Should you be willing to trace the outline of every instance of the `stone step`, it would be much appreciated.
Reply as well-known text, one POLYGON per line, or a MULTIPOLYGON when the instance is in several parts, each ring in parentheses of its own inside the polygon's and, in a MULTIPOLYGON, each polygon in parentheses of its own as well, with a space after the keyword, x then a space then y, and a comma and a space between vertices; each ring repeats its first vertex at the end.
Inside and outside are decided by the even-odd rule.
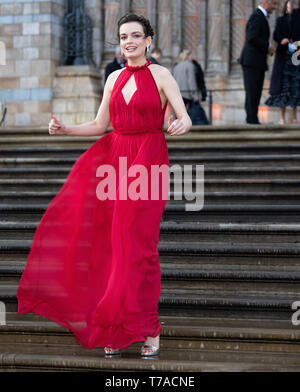
MULTIPOLYGON (((232 245, 215 243, 209 244, 206 243, 202 244, 198 242, 184 242, 180 243, 166 242, 159 242, 158 247, 160 254, 177 255, 177 254, 190 256, 199 255, 205 256, 216 255, 240 255, 249 255, 254 256, 263 255, 267 257, 277 257, 281 256, 294 257, 299 257, 300 253, 300 244, 296 243, 292 244, 288 243, 282 243, 276 246, 272 244, 266 245, 258 243, 244 244, 239 245, 237 244, 232 245)), ((0 240, 0 250, 2 254, 7 253, 20 253, 27 254, 29 251, 32 244, 31 240, 4 240, 0 240)), ((85 246, 89 247, 91 243, 85 243, 85 246)))
MULTIPOLYGON (((275 154, 231 155, 225 156, 219 153, 203 156, 203 154, 199 154, 195 157, 177 155, 171 155, 169 159, 170 169, 174 165, 218 165, 224 167, 233 167, 247 164, 248 167, 273 167, 274 165, 283 167, 298 166, 300 165, 300 154, 287 154, 281 153, 275 154)), ((16 154, 15 152, 5 158, 1 153, 0 163, 0 167, 16 167, 20 166, 33 168, 37 166, 41 167, 45 165, 55 167, 68 167, 73 166, 79 157, 80 156, 66 156, 65 148, 56 154, 57 156, 53 153, 49 155, 46 150, 40 152, 36 148, 29 152, 27 157, 25 153, 16 154)))
MULTIPOLYGON (((153 378, 157 371, 161 378, 161 372, 299 372, 300 366, 297 360, 297 354, 257 353, 249 356, 248 352, 237 353, 233 350, 210 352, 203 350, 196 352, 189 350, 185 352, 176 350, 166 350, 161 352, 158 358, 140 358, 140 346, 137 346, 134 354, 123 352, 119 358, 104 357, 103 349, 94 349, 89 356, 86 349, 84 354, 78 354, 75 346, 68 350, 63 346, 52 346, 45 349, 31 345, 26 349, 20 344, 15 351, 9 349, 8 345, 1 345, 0 350, 5 353, 0 354, 1 368, 8 371, 25 372, 49 371, 56 372, 64 371, 73 372, 92 371, 119 372, 150 372, 153 378)), ((171 384, 171 376, 167 379, 155 379, 152 386, 157 386, 159 380, 161 385, 167 385, 171 384)), ((188 385, 187 376, 182 376, 181 384, 188 385)), ((115 383, 123 381, 117 373, 114 377, 115 383)), ((193 376, 195 386, 198 378, 193 376)), ((175 379, 173 385, 179 385, 175 379)))
MULTIPOLYGON (((275 244, 282 243, 300 243, 300 224, 267 224, 263 223, 257 224, 227 223, 211 223, 211 224, 196 222, 185 222, 181 223, 165 222, 161 222, 160 229, 160 241, 178 242, 182 242, 215 243, 248 243, 250 242, 275 244)), ((37 229, 39 222, 0 221, 0 239, 32 239, 35 231, 37 229)))
MULTIPOLYGON (((233 255, 262 255, 270 257, 285 256, 293 256, 297 257, 300 253, 300 244, 298 243, 292 245, 288 243, 286 244, 282 243, 278 246, 252 243, 247 245, 243 244, 239 245, 235 244, 234 245, 222 244, 200 244, 197 242, 176 243, 168 242, 161 242, 159 245, 159 250, 163 253, 170 255, 179 254, 177 253, 188 255, 213 255, 211 254, 220 255, 228 254, 233 255)), ((3 241, 1 241, 0 246, 2 245, 3 241)))
POLYGON ((208 224, 203 222, 185 222, 181 223, 165 222, 161 222, 160 241, 178 242, 219 243, 233 243, 237 244, 250 243, 259 243, 263 242, 264 244, 283 243, 291 242, 300 244, 300 224, 267 224, 263 223, 259 224, 225 223, 212 223, 208 224))
MULTIPOLYGON (((236 192, 231 191, 225 192, 220 191, 210 192, 208 191, 204 193, 205 199, 204 201, 206 205, 215 204, 240 204, 244 203, 249 205, 254 204, 267 205, 272 204, 285 205, 283 204, 295 205, 299 205, 300 201, 300 193, 292 191, 288 192, 271 191, 267 192, 244 191, 236 192)), ((3 204, 26 204, 30 203, 39 204, 49 203, 57 194, 60 190, 54 191, 28 191, 14 190, 0 191, 0 202, 3 204)), ((192 206, 186 208, 192 208, 197 211, 204 208, 203 207, 201 195, 197 195, 199 200, 196 203, 196 193, 192 192, 175 192, 169 191, 167 204, 171 205, 184 206, 191 204, 192 206), (190 200, 187 199, 189 196, 190 200)), ((61 188, 64 187, 62 183, 61 188)))
MULTIPOLYGON (((170 156, 176 155, 185 157, 186 156, 198 158, 199 155, 204 156, 210 156, 213 154, 217 156, 221 154, 229 157, 235 154, 247 154, 251 155, 256 154, 261 154, 265 155, 272 154, 300 154, 300 145, 280 143, 276 145, 272 144, 268 145, 246 145, 242 144, 238 145, 225 145, 221 144, 217 145, 203 145, 199 144, 189 146, 179 145, 172 145, 168 146, 168 151, 170 156)), ((66 144, 65 146, 47 146, 43 147, 39 146, 29 147, 22 147, 18 146, 4 147, 1 143, 0 154, 2 156, 14 156, 18 155, 27 156, 31 156, 34 154, 48 153, 46 154, 63 154, 73 156, 80 156, 89 148, 85 146, 74 146, 66 144)), ((12 143, 16 139, 11 139, 12 143)), ((0 144, 1 142, 1 135, 0 137, 0 144)), ((9 139, 3 139, 6 141, 9 139)))
MULTIPOLYGON (((265 290, 249 290, 246 285, 244 289, 240 288, 235 289, 232 283, 229 289, 224 290, 224 285, 218 289, 211 283, 211 286, 199 288, 175 288, 162 281, 161 295, 158 303, 159 313, 163 316, 192 317, 236 317, 246 319, 250 318, 267 320, 282 319, 280 320, 290 321, 293 313, 292 306, 294 302, 299 301, 300 290, 297 284, 294 290, 291 284, 291 289, 285 288, 283 284, 273 284, 269 289, 265 287, 265 290)), ((17 312, 17 299, 16 294, 18 286, 15 281, 5 282, 0 283, 0 299, 5 305, 6 311, 11 312, 17 312)))
POLYGON ((186 156, 188 152, 188 156, 196 156, 200 153, 200 155, 210 153, 231 155, 236 153, 243 154, 271 154, 278 153, 299 154, 300 150, 300 145, 291 143, 287 144, 283 142, 275 144, 270 144, 266 145, 262 144, 233 144, 231 145, 227 144, 219 143, 219 145, 214 144, 208 145, 197 144, 189 146, 179 145, 172 145, 168 146, 168 150, 170 155, 176 154, 186 156))
MULTIPOLYGON (((290 258, 288 261, 281 264, 278 260, 263 258, 229 258, 225 260, 221 257, 213 260, 207 258, 184 256, 174 257, 166 255, 160 255, 159 258, 162 274, 164 279, 177 277, 181 280, 185 273, 188 279, 209 280, 213 280, 217 277, 224 280, 259 281, 290 281, 291 283, 299 280, 300 264, 298 258, 290 258)), ((0 259, 0 272, 3 280, 12 281, 19 278, 23 272, 27 262, 28 254, 5 254, 0 259)))
POLYGON ((257 243, 247 244, 224 244, 208 243, 204 244, 183 242, 179 244, 168 242, 159 242, 158 246, 159 254, 159 259, 161 263, 168 263, 172 266, 184 263, 188 269, 192 269, 196 263, 200 266, 209 264, 214 268, 221 265, 220 270, 226 268, 231 269, 234 265, 238 272, 241 271, 247 272, 249 268, 255 268, 259 271, 265 269, 265 266, 276 266, 277 270, 284 271, 286 267, 297 268, 299 262, 297 254, 299 250, 299 245, 285 244, 280 244, 280 246, 276 246, 268 244, 257 243))
MULTIPOLYGON (((235 204, 221 205, 213 204, 209 205, 205 202, 203 209, 196 211, 185 211, 185 204, 168 204, 168 201, 163 214, 162 221, 172 223, 193 222, 212 223, 214 222, 227 224, 240 223, 272 223, 276 224, 299 223, 300 215, 300 205, 283 205, 279 203, 274 205, 265 205, 235 204)), ((40 220, 46 209, 49 204, 29 204, 25 203, 21 204, 14 204, 9 200, 10 204, 0 203, 0 219, 4 222, 15 220, 20 220, 23 222, 30 222, 40 220)))
POLYGON ((182 203, 181 204, 167 203, 164 210, 162 218, 163 221, 181 222, 188 221, 202 222, 245 223, 293 223, 298 223, 300 215, 300 205, 291 200, 287 201, 280 201, 278 194, 278 199, 275 198, 264 203, 263 197, 258 200, 253 196, 253 201, 246 198, 237 201, 232 199, 230 204, 230 198, 222 200, 215 197, 215 200, 209 203, 206 196, 204 206, 200 211, 186 211, 186 205, 182 203), (228 204, 224 204, 225 200, 228 204), (215 203, 219 201, 219 204, 215 203))
MULTIPOLYGON (((220 277, 225 281, 234 279, 244 281, 283 281, 297 282, 299 275, 300 267, 298 258, 293 258, 285 259, 281 264, 279 259, 259 257, 255 258, 247 257, 234 257, 230 258, 220 257, 214 259, 207 257, 175 256, 159 255, 160 267, 165 280, 168 278, 173 279, 173 273, 180 279, 185 274, 187 274, 187 281, 195 271, 194 280, 213 280, 220 277)), ((23 272, 27 262, 28 254, 2 254, 0 261, 0 267, 2 280, 13 281, 19 278, 23 272)))
MULTIPOLYGON (((275 143, 287 143, 300 144, 299 129, 299 125, 291 125, 265 124, 262 126, 248 125, 212 126, 193 126, 191 130, 186 134, 181 136, 172 137, 165 133, 168 144, 193 145, 197 143, 202 145, 206 144, 210 145, 215 143, 218 144, 250 144, 269 145, 275 143)), ((66 144, 81 145, 85 144, 90 146, 102 136, 90 137, 80 137, 60 135, 49 135, 48 128, 34 129, 26 129, 22 127, 22 129, 1 129, 1 145, 4 145, 5 139, 11 139, 10 144, 8 141, 7 145, 19 143, 20 146, 29 145, 62 145, 66 144)), ((113 128, 109 127, 106 133, 110 132, 113 128)))
MULTIPOLYGON (((70 346, 61 345, 32 345, 16 344, 12 347, 7 344, 0 344, 1 355, 0 353, 1 368, 5 371, 13 371, 20 372, 53 371, 58 372, 62 371, 75 372, 89 371, 138 372, 151 372, 152 377, 157 372, 206 372, 299 372, 300 366, 298 360, 299 353, 286 353, 254 352, 231 350, 208 350, 204 349, 194 350, 161 349, 159 356, 152 358, 143 358, 139 356, 141 343, 135 343, 129 348, 124 349, 118 358, 104 356, 103 348, 96 348, 90 351, 80 349, 78 344, 70 346)), ((115 375, 115 382, 121 376, 115 375)), ((182 376, 185 383, 188 376, 182 376)), ((158 385, 158 378, 152 385, 158 385)))
MULTIPOLYGON (((211 167, 210 165, 206 165, 204 169, 205 180, 210 179, 246 179, 244 178, 259 179, 263 178, 272 179, 278 179, 282 178, 287 179, 298 179, 300 171, 300 166, 288 167, 280 167, 275 169, 271 167, 267 167, 265 168, 241 166, 237 167, 228 168, 220 167, 211 167)), ((60 178, 66 179, 72 167, 60 167, 54 168, 51 166, 45 166, 40 168, 38 167, 27 168, 19 167, 0 167, 0 179, 27 178, 32 179, 55 178, 62 179, 60 178)), ((196 169, 194 165, 190 174, 186 172, 183 177, 187 179, 192 178, 196 178, 196 169)), ((176 175, 183 173, 183 169, 173 171, 176 175)), ((175 175, 170 173, 170 181, 173 181, 175 175)))
MULTIPOLYGON (((193 269, 202 268, 210 271, 217 270, 221 271, 226 270, 242 272, 253 271, 262 271, 263 274, 266 271, 273 270, 278 272, 285 271, 297 271, 299 264, 299 257, 285 255, 271 256, 262 255, 240 254, 229 253, 227 254, 207 254, 185 255, 164 253, 160 251, 159 259, 161 265, 166 265, 170 269, 178 269, 181 265, 181 269, 193 269)), ((0 249, 0 265, 15 265, 16 268, 22 267, 26 263, 28 256, 28 252, 23 251, 19 248, 10 248, 7 250, 0 249)))
MULTIPOLYGON (((233 289, 229 282, 233 282, 236 289, 240 288, 248 292, 255 290, 262 291, 266 289, 270 290, 276 285, 278 289, 281 287, 290 293, 295 291, 298 292, 300 285, 300 261, 295 265, 288 266, 284 265, 271 265, 273 266, 258 265, 249 267, 249 265, 234 265, 229 262, 226 266, 219 264, 206 265, 194 262, 193 264, 185 263, 184 257, 181 261, 177 260, 171 264, 171 262, 160 261, 161 272, 161 276, 164 288, 176 289, 179 286, 181 290, 191 290, 195 289, 199 290, 203 287, 208 290, 212 287, 218 289, 225 284, 227 291, 233 289)), ((14 283, 18 283, 24 271, 27 260, 25 257, 23 261, 9 260, 0 260, 0 280, 1 284, 14 283)))
MULTIPOLYGON (((247 320, 235 318, 208 318, 165 316, 160 316, 162 331, 160 337, 160 345, 161 351, 173 350, 195 352, 199 354, 204 351, 219 352, 232 350, 237 353, 247 351, 250 356, 259 351, 291 354, 300 352, 300 335, 299 328, 288 321, 278 320, 259 320, 251 319, 247 320)), ((23 315, 15 313, 6 313, 6 325, 0 326, 0 345, 10 343, 11 349, 20 345, 39 345, 41 349, 47 346, 59 345, 75 349, 77 354, 87 352, 91 353, 103 351, 99 346, 91 351, 80 346, 75 339, 71 331, 41 316, 30 313, 23 315)), ((122 354, 129 353, 136 355, 142 342, 137 342, 122 350, 122 354)))
MULTIPOLYGON (((179 280, 182 280, 182 274, 186 274, 186 281, 204 279, 215 280, 216 275, 220 280, 220 276, 224 276, 224 280, 239 280, 243 282, 259 281, 260 282, 276 280, 287 281, 290 279, 290 283, 296 282, 300 264, 299 259, 300 245, 284 243, 279 246, 255 243, 250 245, 242 244, 232 245, 215 243, 178 243, 173 243, 159 242, 158 246, 160 263, 163 269, 167 271, 170 277, 174 271, 179 280), (195 275, 191 275, 191 270, 195 270, 195 275)), ((32 241, 17 240, 0 240, 0 265, 3 272, 3 279, 9 280, 11 276, 15 278, 21 274, 27 261, 32 241)))
POLYGON ((251 318, 269 320, 278 319, 290 321, 294 312, 291 308, 293 303, 299 301, 299 293, 287 294, 276 297, 276 289, 270 293, 266 292, 259 292, 239 291, 237 292, 233 289, 224 293, 223 290, 209 289, 195 290, 191 291, 187 294, 183 292, 179 293, 177 289, 173 291, 169 287, 166 289, 162 288, 159 303, 159 310, 162 315, 201 317, 237 317, 247 319, 251 318))
MULTIPOLYGON (((287 192, 297 192, 300 200, 300 179, 287 179, 283 178, 277 179, 270 179, 266 178, 262 179, 254 179, 250 178, 242 179, 210 179, 204 178, 204 182, 201 178, 188 179, 182 180, 170 178, 170 191, 176 192, 182 189, 182 193, 186 194, 185 189, 191 190, 193 192, 199 192, 203 188, 205 193, 210 192, 219 191, 223 192, 230 191, 249 191, 265 192, 282 191, 283 189, 287 192)), ((48 178, 41 179, 33 178, 14 178, 10 179, 0 179, 0 191, 19 191, 17 190, 28 191, 33 190, 36 192, 45 191, 54 191, 58 192, 65 182, 65 179, 55 178, 48 179, 48 178)), ((99 183, 102 181, 99 177, 99 183)))

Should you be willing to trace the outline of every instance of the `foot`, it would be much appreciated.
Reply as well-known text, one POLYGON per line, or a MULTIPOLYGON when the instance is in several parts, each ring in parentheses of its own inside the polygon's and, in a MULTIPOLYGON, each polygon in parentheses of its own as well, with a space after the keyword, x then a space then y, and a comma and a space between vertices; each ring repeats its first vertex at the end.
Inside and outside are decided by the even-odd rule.
POLYGON ((158 354, 159 350, 159 340, 160 336, 159 335, 155 337, 147 337, 147 339, 143 345, 141 349, 141 355, 149 356, 158 354))
POLYGON ((284 119, 280 119, 279 123, 280 125, 284 125, 285 124, 285 120, 284 119))
POLYGON ((113 355, 120 354, 120 349, 116 348, 118 349, 114 349, 109 347, 105 347, 104 350, 106 355, 113 355))

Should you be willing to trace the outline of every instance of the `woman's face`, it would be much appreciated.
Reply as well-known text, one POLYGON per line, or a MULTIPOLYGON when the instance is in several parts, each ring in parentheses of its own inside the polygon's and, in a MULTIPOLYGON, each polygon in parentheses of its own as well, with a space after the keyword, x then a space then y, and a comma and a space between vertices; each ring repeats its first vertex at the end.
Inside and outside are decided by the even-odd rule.
POLYGON ((146 38, 141 24, 137 22, 129 22, 121 25, 119 30, 120 42, 120 46, 122 51, 127 59, 141 57, 145 57, 145 51, 147 46, 150 45, 152 40, 150 36, 146 38))
POLYGON ((288 1, 287 6, 287 13, 291 13, 291 6, 290 1, 288 1))

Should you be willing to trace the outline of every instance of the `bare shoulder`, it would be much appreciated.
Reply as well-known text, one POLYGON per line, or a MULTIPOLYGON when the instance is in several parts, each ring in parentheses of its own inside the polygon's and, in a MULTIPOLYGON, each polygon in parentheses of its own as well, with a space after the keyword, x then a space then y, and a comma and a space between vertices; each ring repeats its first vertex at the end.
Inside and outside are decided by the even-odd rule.
POLYGON ((112 75, 112 77, 117 77, 120 73, 124 71, 126 67, 122 67, 124 68, 121 68, 117 70, 112 72, 110 75, 112 75))
POLYGON ((171 75, 170 71, 165 67, 161 65, 157 64, 150 64, 149 67, 154 75, 158 77, 159 78, 163 78, 168 76, 171 75))
POLYGON ((170 71, 165 67, 158 64, 150 64, 149 67, 151 71, 159 90, 164 90, 167 85, 169 85, 173 78, 173 77, 170 71))
POLYGON ((110 91, 112 91, 114 84, 120 74, 120 73, 124 71, 125 67, 122 68, 117 70, 116 70, 109 74, 108 78, 107 76, 106 84, 110 91))

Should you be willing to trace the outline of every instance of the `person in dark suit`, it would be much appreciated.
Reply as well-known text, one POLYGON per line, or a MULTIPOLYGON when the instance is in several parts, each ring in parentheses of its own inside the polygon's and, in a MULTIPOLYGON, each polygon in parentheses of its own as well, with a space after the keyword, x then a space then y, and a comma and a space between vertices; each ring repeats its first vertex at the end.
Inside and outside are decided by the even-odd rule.
POLYGON ((243 70, 243 75, 246 98, 245 102, 246 118, 246 122, 249 124, 260 124, 258 117, 258 109, 262 93, 265 72, 268 68, 267 61, 267 55, 275 53, 275 47, 269 43, 270 33, 268 17, 278 6, 278 0, 264 0, 252 14, 249 19, 246 26, 246 37, 245 42, 239 61, 243 70))
POLYGON ((109 74, 115 71, 124 67, 126 62, 124 54, 122 52, 120 47, 117 47, 115 51, 115 56, 114 61, 108 64, 105 69, 105 83, 107 79, 109 75, 109 74))

